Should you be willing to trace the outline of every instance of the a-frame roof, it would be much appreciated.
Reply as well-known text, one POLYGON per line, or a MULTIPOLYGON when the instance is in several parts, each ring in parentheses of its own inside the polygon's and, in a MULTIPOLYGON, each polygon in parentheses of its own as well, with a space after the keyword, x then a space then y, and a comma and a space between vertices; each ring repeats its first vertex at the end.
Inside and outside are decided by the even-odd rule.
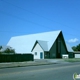
POLYGON ((70 45, 66 43, 66 47, 68 52, 74 52, 70 45))
MULTIPOLYGON (((26 35, 13 37, 11 38, 7 45, 8 45, 14 48, 17 53, 30 53, 34 45, 36 40, 41 40, 39 41, 38 41, 41 45, 43 42, 42 41, 47 41, 48 49, 49 51, 50 49, 52 46, 52 45, 55 41, 59 34, 60 34, 61 30, 57 30, 59 31, 54 31, 41 33, 35 34, 26 35)), ((44 44, 45 44, 46 43, 44 43, 44 44)))
MULTIPOLYGON (((36 40, 35 44, 34 45, 33 48, 32 48, 31 53, 35 47, 37 43, 40 45, 40 46, 43 49, 43 51, 49 51, 49 48, 48 48, 48 41, 36 40)), ((65 43, 65 40, 64 43, 65 43, 65 45, 68 52, 73 52, 72 48, 70 46, 69 44, 65 43)), ((60 36, 57 36, 57 38, 55 39, 55 41, 53 42, 53 45, 57 38, 60 36)), ((63 40, 64 40, 64 37, 63 37, 63 40)), ((62 35, 62 32, 61 32, 62 35)), ((63 36, 63 35, 62 36, 63 36)))
POLYGON ((44 51, 49 51, 48 46, 48 41, 36 40, 36 41, 31 51, 33 51, 33 50, 37 43, 38 43, 43 50, 44 51))

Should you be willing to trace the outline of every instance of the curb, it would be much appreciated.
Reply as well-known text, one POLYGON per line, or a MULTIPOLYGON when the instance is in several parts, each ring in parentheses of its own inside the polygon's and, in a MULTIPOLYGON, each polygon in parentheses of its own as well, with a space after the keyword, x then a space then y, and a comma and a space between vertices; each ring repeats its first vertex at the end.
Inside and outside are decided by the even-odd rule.
POLYGON ((58 64, 56 63, 43 63, 41 64, 36 64, 24 65, 20 65, 12 66, 0 67, 0 69, 11 68, 24 67, 34 66, 47 65, 58 64))

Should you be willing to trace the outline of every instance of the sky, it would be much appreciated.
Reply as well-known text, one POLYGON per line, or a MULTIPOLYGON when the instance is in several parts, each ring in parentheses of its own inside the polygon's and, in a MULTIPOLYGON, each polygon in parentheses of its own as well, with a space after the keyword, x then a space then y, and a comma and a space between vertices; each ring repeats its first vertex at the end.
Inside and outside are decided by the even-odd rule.
POLYGON ((80 33, 79 35, 80 27, 79 29, 80 25, 80 0, 0 0, 0 45, 7 45, 7 44, 11 37, 16 36, 32 34, 44 32, 59 30, 62 30, 64 38, 66 42, 67 43, 71 46, 75 46, 80 43, 80 33))

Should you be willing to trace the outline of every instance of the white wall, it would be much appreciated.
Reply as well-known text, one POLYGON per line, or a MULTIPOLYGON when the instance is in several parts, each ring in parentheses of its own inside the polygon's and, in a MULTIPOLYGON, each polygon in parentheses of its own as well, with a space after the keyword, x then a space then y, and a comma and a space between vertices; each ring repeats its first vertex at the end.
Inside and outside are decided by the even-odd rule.
POLYGON ((75 58, 80 58, 80 54, 75 54, 75 58))
POLYGON ((35 47, 32 52, 33 56, 34 54, 34 59, 40 59, 40 52, 43 52, 43 60, 44 58, 44 51, 43 50, 38 43, 37 43, 35 47), (37 52, 37 55, 35 55, 35 52, 37 52))

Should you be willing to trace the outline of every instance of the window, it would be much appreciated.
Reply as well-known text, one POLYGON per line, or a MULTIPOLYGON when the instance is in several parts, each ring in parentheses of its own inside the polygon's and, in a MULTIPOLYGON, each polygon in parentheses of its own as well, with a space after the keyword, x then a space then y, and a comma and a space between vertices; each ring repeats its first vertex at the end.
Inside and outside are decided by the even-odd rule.
POLYGON ((61 42, 61 40, 62 39, 58 38, 58 42, 61 42))
POLYGON ((35 55, 37 55, 37 52, 35 52, 35 55))
POLYGON ((58 38, 58 53, 62 52, 61 51, 61 40, 59 36, 58 38))

